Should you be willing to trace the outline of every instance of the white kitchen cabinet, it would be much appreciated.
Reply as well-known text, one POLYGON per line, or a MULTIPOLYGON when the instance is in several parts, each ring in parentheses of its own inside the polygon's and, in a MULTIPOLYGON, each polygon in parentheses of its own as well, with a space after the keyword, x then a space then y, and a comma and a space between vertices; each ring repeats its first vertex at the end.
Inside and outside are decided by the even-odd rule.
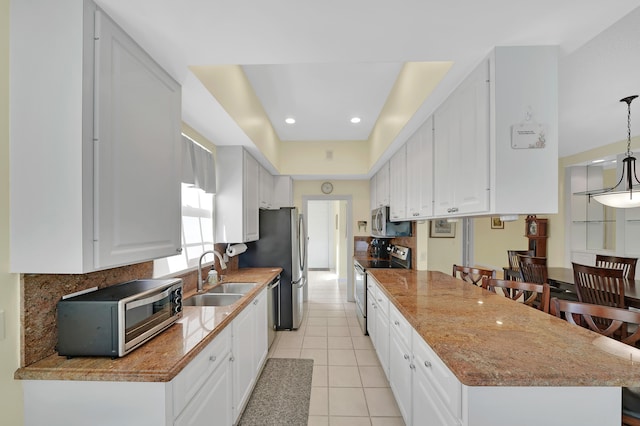
POLYGON ((371 178, 369 182, 370 196, 370 209, 373 210, 377 208, 378 207, 377 200, 377 191, 376 178, 376 174, 374 174, 371 178))
POLYGON ((181 250, 180 230, 181 222, 180 175, 181 87, 102 11, 89 1, 54 3, 38 1, 12 3, 10 108, 11 198, 11 271, 30 273, 83 273, 173 255, 181 250), (56 34, 56 44, 45 43, 41 34, 56 34), (44 66, 32 66, 35 56, 44 66))
POLYGON ((489 63, 485 60, 449 97, 436 111, 434 121, 435 130, 434 159, 434 197, 436 201, 434 214, 438 216, 450 214, 462 215, 489 211, 489 147, 489 113, 490 109, 489 92, 489 63))
POLYGON ((217 156, 216 179, 217 184, 216 203, 216 243, 236 243, 254 241, 259 237, 258 217, 259 207, 259 163, 241 146, 221 146, 216 149, 217 156))
POLYGON ((527 46, 523 47, 496 47, 434 113, 434 217, 468 216, 492 214, 540 214, 557 213, 558 209, 558 51, 556 46, 527 46))
POLYGON ((293 207, 293 184, 291 176, 279 175, 274 176, 273 203, 276 210, 282 207, 293 207))
POLYGON ((368 328, 371 339, 379 360, 388 380, 389 378, 389 350, 390 340, 389 327, 389 300, 380 289, 374 278, 368 274, 367 280, 368 294, 368 299, 367 324, 372 323, 373 326, 368 328), (369 318, 369 311, 373 311, 373 315, 369 318))
POLYGON ((407 181, 406 188, 407 193, 406 198, 406 218, 412 220, 428 218, 433 216, 433 120, 430 116, 425 123, 414 133, 406 143, 406 169, 407 181))
POLYGON ((391 157, 389 164, 389 176, 390 188, 389 192, 390 208, 390 219, 394 221, 406 219, 407 215, 406 211, 407 199, 407 153, 405 144, 391 157))
POLYGON ((430 419, 431 424, 442 426, 456 426, 463 425, 461 421, 453 416, 438 397, 436 391, 430 383, 430 379, 423 369, 416 367, 412 383, 412 418, 417 420, 420 419, 430 419))
POLYGON ((259 165, 259 207, 262 209, 272 209, 274 204, 273 202, 274 182, 274 177, 270 174, 268 170, 261 165, 259 165))
POLYGON ((376 174, 376 199, 377 207, 389 206, 390 202, 390 181, 389 166, 389 162, 386 162, 378 171, 376 174))
POLYGON ((407 345, 403 338, 401 333, 394 324, 392 318, 390 326, 389 372, 389 383, 396 400, 399 409, 406 424, 411 425, 412 421, 412 354, 411 347, 407 345))
POLYGON ((267 323, 266 292, 265 288, 232 322, 233 344, 232 350, 233 386, 233 414, 234 422, 237 421, 250 396, 260 371, 266 359, 267 349, 267 323))
POLYGON ((203 425, 215 418, 217 423, 221 425, 232 425, 232 377, 230 361, 231 343, 231 332, 228 327, 220 333, 173 381, 174 407, 174 416, 177 416, 174 425, 203 425))

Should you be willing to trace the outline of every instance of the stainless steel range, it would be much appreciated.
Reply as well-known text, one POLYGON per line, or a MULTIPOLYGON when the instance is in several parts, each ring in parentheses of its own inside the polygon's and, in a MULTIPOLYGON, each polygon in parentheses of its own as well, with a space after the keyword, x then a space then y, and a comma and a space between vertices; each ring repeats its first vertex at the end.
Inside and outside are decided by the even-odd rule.
POLYGON ((410 269, 411 265, 411 261, 410 248, 394 245, 390 245, 388 248, 390 255, 389 259, 372 259, 362 260, 354 259, 354 273, 356 310, 358 321, 364 334, 368 336, 367 325, 367 299, 366 270, 374 268, 393 268, 410 269))

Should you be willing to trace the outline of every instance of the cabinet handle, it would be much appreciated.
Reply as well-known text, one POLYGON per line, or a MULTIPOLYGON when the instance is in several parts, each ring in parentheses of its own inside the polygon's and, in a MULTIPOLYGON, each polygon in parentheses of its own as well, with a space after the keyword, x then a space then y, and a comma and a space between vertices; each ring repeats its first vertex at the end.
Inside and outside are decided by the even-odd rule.
POLYGON ((399 326, 400 324, 398 320, 395 320, 394 323, 396 326, 399 326))
POLYGON ((229 359, 230 362, 234 362, 235 360, 234 356, 232 354, 229 359))
POLYGON ((382 302, 382 299, 380 298, 377 299, 378 302, 382 302))
POLYGON ((424 361, 424 363, 425 367, 430 368, 431 368, 432 365, 431 362, 427 361, 424 361))
POLYGON ((216 361, 217 357, 214 355, 213 355, 209 357, 209 361, 214 362, 216 361))
POLYGON ((183 250, 181 246, 180 248, 176 248, 176 252, 178 253, 182 253, 182 249, 183 250))
POLYGON ((410 364, 409 368, 412 370, 416 370, 414 369, 416 368, 414 364, 412 364, 414 363, 410 364))
POLYGON ((258 300, 256 300, 258 299, 254 300, 253 305, 257 305, 258 304, 258 300))
POLYGON ((404 354, 404 358, 405 360, 409 360, 410 358, 411 357, 407 354, 404 354))
POLYGON ((417 212, 415 213, 413 213, 413 215, 414 217, 419 216, 419 213, 417 212))

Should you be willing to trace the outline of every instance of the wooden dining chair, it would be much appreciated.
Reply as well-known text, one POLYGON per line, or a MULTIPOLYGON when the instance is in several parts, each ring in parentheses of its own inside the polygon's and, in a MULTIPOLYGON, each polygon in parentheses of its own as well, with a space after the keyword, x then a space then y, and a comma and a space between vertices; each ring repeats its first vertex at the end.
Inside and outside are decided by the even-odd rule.
MULTIPOLYGON (((551 298, 551 312, 559 318, 563 318, 570 323, 584 327, 602 335, 615 339, 635 347, 640 338, 640 312, 614 307, 551 298), (622 333, 623 330, 635 330, 632 334, 622 333)), ((640 426, 640 389, 622 387, 622 425, 635 426, 640 426)))
POLYGON ((534 250, 507 250, 509 270, 508 277, 505 270, 505 279, 509 279, 518 281, 522 280, 519 271, 519 255, 534 256, 534 250))
POLYGON ((493 279, 484 276, 481 287, 497 294, 496 288, 501 288, 504 296, 516 301, 522 299, 522 303, 536 308, 546 313, 549 313, 550 293, 550 288, 548 283, 538 284, 519 281, 493 279))
POLYGON ((575 289, 580 302, 620 308, 625 308, 624 293, 624 271, 620 269, 603 268, 595 266, 582 265, 574 262, 573 267, 575 289))
POLYGON ((473 284, 477 286, 481 286, 481 280, 485 277, 492 278, 496 278, 496 271, 488 269, 472 267, 462 266, 454 264, 453 267, 452 276, 463 280, 469 283, 473 284))
POLYGON ((616 256, 600 255, 596 255, 596 266, 605 268, 618 269, 624 270, 623 277, 629 279, 635 279, 636 267, 637 262, 639 258, 620 257, 616 256))
POLYGON ((544 257, 537 257, 526 255, 518 255, 520 270, 522 281, 538 284, 548 283, 547 259, 544 257))

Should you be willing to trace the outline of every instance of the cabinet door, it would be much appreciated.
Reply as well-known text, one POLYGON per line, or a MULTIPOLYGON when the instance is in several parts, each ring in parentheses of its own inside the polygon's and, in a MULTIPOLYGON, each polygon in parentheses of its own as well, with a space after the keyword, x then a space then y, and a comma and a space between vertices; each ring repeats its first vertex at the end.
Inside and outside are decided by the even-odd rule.
POLYGON ((255 378, 255 368, 254 370, 256 344, 255 333, 255 318, 253 309, 253 305, 249 305, 232 321, 233 345, 232 353, 233 383, 233 406, 234 420, 235 422, 249 398, 255 378))
POLYGON ((245 207, 244 216, 244 242, 259 240, 259 234, 259 164, 250 154, 244 151, 244 191, 243 195, 245 207))
POLYGON ((207 424, 212 424, 213 419, 215 419, 215 424, 224 425, 229 425, 233 424, 232 413, 232 382, 229 361, 225 361, 216 369, 206 381, 204 385, 181 414, 174 422, 174 426, 197 426, 207 424))
POLYGON ((293 207, 293 199, 292 180, 291 176, 273 176, 274 181, 273 198, 273 208, 278 209, 282 207, 293 207))
POLYGON ((406 207, 407 179, 407 170, 406 166, 407 162, 406 151, 406 143, 392 156, 389 166, 390 180, 390 189, 389 193, 390 203, 390 215, 392 221, 405 219, 407 218, 406 207))
POLYGON ((389 162, 386 162, 376 174, 376 201, 378 206, 389 206, 389 162))
POLYGON ((367 329, 374 348, 376 348, 378 343, 377 342, 376 326, 377 320, 377 306, 375 302, 375 298, 369 290, 367 293, 367 329))
POLYGON ((417 421, 429 419, 429 424, 445 426, 457 426, 463 424, 452 416, 444 405, 437 396, 435 389, 429 384, 429 377, 418 370, 413 370, 412 395, 412 418, 417 421))
POLYGON ((267 291, 265 288, 255 299, 252 303, 252 308, 254 311, 255 337, 255 361, 254 370, 256 377, 257 377, 266 359, 268 351, 268 321, 267 298, 267 291))
POLYGON ((376 351, 382 367, 385 372, 387 379, 389 379, 389 328, 389 323, 388 316, 378 307, 376 317, 376 351))
POLYGON ((411 383, 412 373, 411 366, 412 361, 411 352, 406 346, 401 336, 392 328, 390 333, 391 343, 389 350, 389 375, 390 386, 393 392, 400 411, 404 419, 406 424, 411 424, 412 404, 412 390, 411 383))
POLYGON ((181 197, 180 180, 181 90, 179 85, 154 62, 144 51, 101 11, 97 11, 96 16, 94 160, 94 216, 85 220, 94 220, 94 267, 98 269, 174 255, 181 250, 181 197))
POLYGON ((489 177, 490 173, 489 154, 489 68, 488 61, 484 61, 452 94, 435 113, 434 124, 434 181, 435 215, 458 215, 466 213, 477 213, 489 210, 489 177))
POLYGON ((475 213, 489 210, 489 182, 490 174, 489 151, 489 108, 490 104, 489 95, 489 61, 484 61, 465 81, 458 90, 459 94, 457 105, 457 120, 460 131, 459 151, 456 156, 456 163, 464 166, 457 168, 453 176, 455 180, 455 203, 461 213, 475 213))
POLYGON ((424 218, 433 216, 433 120, 431 116, 406 143, 407 179, 407 217, 410 219, 424 218))
POLYGON ((378 207, 377 200, 377 190, 376 179, 376 175, 374 174, 370 180, 369 182, 370 188, 370 209, 373 210, 377 208, 378 207))
POLYGON ((269 173, 270 172, 259 164, 259 186, 260 190, 259 195, 259 207, 263 209, 269 209, 273 208, 273 199, 274 181, 274 177, 269 173))

